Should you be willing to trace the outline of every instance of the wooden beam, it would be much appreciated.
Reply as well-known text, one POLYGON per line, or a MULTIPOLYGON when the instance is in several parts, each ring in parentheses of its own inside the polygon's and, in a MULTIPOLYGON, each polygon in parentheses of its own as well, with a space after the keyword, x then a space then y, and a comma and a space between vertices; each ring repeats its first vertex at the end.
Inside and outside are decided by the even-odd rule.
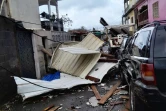
POLYGON ((101 99, 101 97, 95 85, 92 85, 90 86, 95 95, 96 99, 99 100, 101 99))
POLYGON ((49 56, 52 57, 52 54, 49 52, 44 48, 42 48, 41 51, 45 53, 49 56))
POLYGON ((57 111, 60 107, 61 106, 57 106, 53 108, 47 111, 57 111))
POLYGON ((99 104, 104 105, 102 104, 106 104, 105 103, 110 97, 111 96, 112 96, 114 92, 121 83, 121 81, 119 81, 111 88, 112 89, 105 94, 107 95, 104 95, 98 103, 99 104))
POLYGON ((52 105, 48 107, 43 110, 43 111, 47 111, 55 106, 53 105, 52 105))

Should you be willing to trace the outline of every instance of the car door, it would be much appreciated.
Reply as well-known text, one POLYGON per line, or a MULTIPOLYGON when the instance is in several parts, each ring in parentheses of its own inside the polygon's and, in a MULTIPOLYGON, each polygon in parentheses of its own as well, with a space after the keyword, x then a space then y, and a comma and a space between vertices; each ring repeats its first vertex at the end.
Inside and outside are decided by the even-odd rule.
POLYGON ((141 63, 146 62, 148 59, 149 54, 148 43, 150 42, 150 38, 151 32, 150 30, 144 30, 146 31, 141 31, 138 33, 137 34, 133 40, 133 42, 131 47, 130 56, 131 54, 130 61, 131 59, 130 63, 130 67, 129 69, 131 73, 132 78, 135 79, 141 79, 140 69, 141 63))

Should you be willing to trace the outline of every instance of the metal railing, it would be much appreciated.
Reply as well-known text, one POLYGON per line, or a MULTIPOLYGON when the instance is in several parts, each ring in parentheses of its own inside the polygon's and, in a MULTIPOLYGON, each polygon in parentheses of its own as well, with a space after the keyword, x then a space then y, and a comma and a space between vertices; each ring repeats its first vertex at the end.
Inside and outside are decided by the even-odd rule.
POLYGON ((143 13, 138 14, 138 25, 141 26, 139 25, 143 25, 147 23, 148 23, 148 9, 147 9, 142 12, 143 13))

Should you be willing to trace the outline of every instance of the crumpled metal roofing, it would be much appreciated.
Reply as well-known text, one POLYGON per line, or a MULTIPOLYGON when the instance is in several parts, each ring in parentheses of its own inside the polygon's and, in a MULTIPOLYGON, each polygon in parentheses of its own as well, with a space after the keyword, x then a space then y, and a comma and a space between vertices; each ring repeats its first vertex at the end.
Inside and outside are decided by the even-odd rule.
MULTIPOLYGON (((22 96, 23 100, 27 99, 28 98, 43 94, 52 91, 54 89, 69 89, 75 86, 82 85, 91 84, 95 84, 95 82, 89 80, 83 79, 79 78, 81 77, 77 77, 67 74, 61 73, 60 75, 60 79, 57 79, 50 82, 46 81, 39 80, 35 79, 33 79, 23 78, 31 82, 39 85, 42 86, 50 88, 54 88, 53 89, 49 89, 40 87, 32 84, 23 80, 18 77, 14 77, 15 80, 17 85, 18 93, 19 94, 22 96)), ((100 62, 102 63, 97 63, 91 71, 90 70, 89 76, 100 79, 100 83, 105 75, 107 74, 110 69, 116 65, 115 63, 106 63, 100 62)))
POLYGON ((17 85, 18 91, 18 95, 19 93, 22 97, 24 101, 26 99, 28 98, 43 94, 51 91, 54 89, 69 89, 75 86, 86 84, 94 84, 94 82, 89 80, 78 78, 80 77, 75 77, 67 74, 61 73, 61 78, 59 79, 54 80, 50 82, 46 81, 39 80, 33 79, 23 78, 31 82, 39 85, 42 86, 50 88, 54 88, 53 89, 49 89, 40 87, 27 82, 17 77, 14 77, 15 80, 17 85))
POLYGON ((73 45, 67 44, 69 45, 64 44, 60 45, 54 52, 53 57, 52 56, 50 67, 65 73, 70 74, 74 76, 81 77, 81 78, 85 78, 94 66, 95 66, 101 55, 101 53, 95 51, 99 49, 99 48, 104 42, 102 41, 97 37, 91 33, 81 41, 81 42, 75 45, 73 45), (74 49, 72 50, 67 50, 69 49, 74 49))

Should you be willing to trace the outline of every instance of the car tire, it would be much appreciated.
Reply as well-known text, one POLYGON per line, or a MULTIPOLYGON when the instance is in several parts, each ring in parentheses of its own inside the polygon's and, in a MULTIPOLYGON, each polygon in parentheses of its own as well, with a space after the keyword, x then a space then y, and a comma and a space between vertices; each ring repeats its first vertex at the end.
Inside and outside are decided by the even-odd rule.
POLYGON ((143 102, 143 100, 142 102, 134 92, 134 89, 132 84, 131 83, 129 87, 130 101, 130 111, 149 111, 145 108, 145 104, 143 102))

